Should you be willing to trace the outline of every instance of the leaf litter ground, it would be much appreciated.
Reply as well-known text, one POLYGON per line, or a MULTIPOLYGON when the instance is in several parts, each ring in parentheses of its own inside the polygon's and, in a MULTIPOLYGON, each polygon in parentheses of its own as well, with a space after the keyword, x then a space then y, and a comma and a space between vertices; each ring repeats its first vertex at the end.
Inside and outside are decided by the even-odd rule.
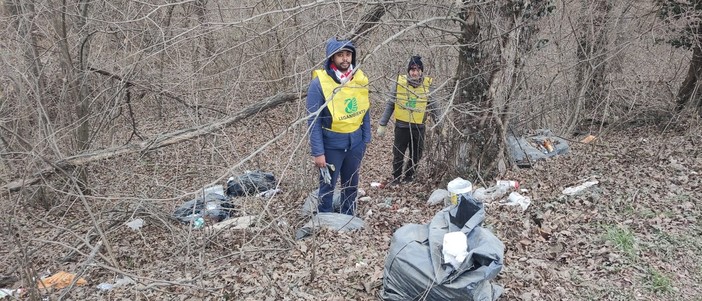
MULTIPOLYGON (((106 300, 128 299, 223 300, 376 300, 381 287, 384 261, 394 231, 406 223, 426 224, 441 207, 425 204, 434 188, 421 172, 417 181, 392 189, 376 189, 369 182, 383 180, 389 174, 391 138, 377 139, 367 151, 361 185, 369 198, 359 201, 359 214, 366 220, 366 229, 357 232, 341 233, 324 230, 303 241, 293 241, 295 231, 307 221, 297 211, 312 187, 296 185, 292 180, 272 202, 253 197, 241 199, 239 215, 256 214, 261 217, 252 228, 241 230, 188 229, 172 221, 162 203, 108 198, 92 207, 97 216, 93 220, 83 213, 68 209, 79 205, 63 203, 49 210, 36 207, 16 211, 12 232, 17 234, 2 249, 5 270, 21 277, 18 262, 44 275, 60 270, 80 273, 90 285, 41 293, 52 298, 106 300), (102 282, 112 283, 126 275, 136 282, 101 293, 95 287, 102 282), (144 219, 147 225, 137 232, 121 224, 136 216, 144 219), (102 235, 110 238, 109 252, 105 247, 91 257, 91 250, 102 235), (96 221, 106 233, 89 230, 96 221)), ((519 181, 533 201, 527 211, 494 203, 488 203, 486 224, 506 245, 504 269, 494 281, 507 289, 500 300, 698 300, 702 298, 702 216, 700 207, 702 162, 699 145, 702 137, 699 128, 665 129, 652 126, 633 129, 613 130, 589 144, 572 143, 570 154, 536 164, 533 168, 509 171, 504 178, 519 181), (595 179, 600 183, 576 196, 562 196, 562 189, 595 179)), ((11 287, 27 285, 18 280, 11 287)))

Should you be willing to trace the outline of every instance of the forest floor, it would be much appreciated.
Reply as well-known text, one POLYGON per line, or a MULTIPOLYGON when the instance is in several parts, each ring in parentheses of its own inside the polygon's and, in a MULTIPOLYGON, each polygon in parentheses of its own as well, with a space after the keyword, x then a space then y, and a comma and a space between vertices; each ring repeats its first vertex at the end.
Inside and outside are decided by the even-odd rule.
MULTIPOLYGON (((247 197, 247 211, 259 213, 261 219, 250 228, 236 230, 194 229, 176 224, 167 217, 170 209, 135 200, 106 201, 102 210, 94 208, 102 216, 122 216, 114 219, 104 218, 104 234, 93 231, 73 233, 93 248, 62 241, 61 237, 74 232, 76 224, 89 224, 96 219, 79 211, 50 214, 31 208, 15 213, 16 232, 35 237, 33 245, 44 243, 39 252, 28 254, 20 239, 9 238, 13 247, 3 246, 4 268, 9 269, 14 263, 23 262, 25 269, 14 271, 18 277, 33 270, 41 277, 61 270, 82 274, 88 285, 42 292, 45 299, 137 300, 377 300, 381 289, 384 263, 394 231, 407 223, 426 224, 443 206, 427 204, 428 197, 436 188, 421 172, 415 182, 391 189, 371 187, 369 183, 387 178, 390 170, 392 131, 382 139, 375 138, 364 159, 361 184, 368 198, 358 202, 358 211, 365 221, 365 229, 346 233, 320 231, 305 240, 294 240, 295 231, 307 220, 297 211, 308 192, 281 184, 282 193, 271 201, 247 197), (126 277, 134 281, 102 292, 95 287, 101 283, 115 284, 126 277), (146 225, 136 232, 121 223, 139 217, 146 225), (111 244, 92 254, 100 248, 96 243, 101 236, 109 236, 111 244), (389 199, 394 206, 384 206, 389 199)), ((485 225, 505 244, 504 267, 493 282, 506 289, 500 300, 702 300, 702 166, 702 130, 699 123, 647 125, 628 124, 595 134, 599 138, 588 144, 572 142, 569 154, 539 162, 532 168, 508 171, 504 179, 519 181, 533 202, 525 212, 515 207, 487 203, 485 225), (563 196, 562 189, 595 179, 600 183, 575 196, 563 196)), ((22 280, 7 284, 7 288, 23 287, 22 280)))

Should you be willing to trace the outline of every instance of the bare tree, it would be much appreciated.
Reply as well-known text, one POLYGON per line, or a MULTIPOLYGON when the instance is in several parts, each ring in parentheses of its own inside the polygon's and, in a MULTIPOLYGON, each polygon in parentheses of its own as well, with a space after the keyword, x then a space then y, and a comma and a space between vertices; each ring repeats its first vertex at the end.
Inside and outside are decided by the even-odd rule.
POLYGON ((580 15, 582 20, 576 25, 579 29, 577 37, 578 44, 576 55, 578 62, 576 69, 576 87, 577 95, 573 107, 572 114, 565 132, 572 132, 575 127, 582 118, 582 114, 585 109, 592 109, 601 101, 606 93, 606 69, 607 63, 606 56, 608 52, 607 45, 607 25, 608 17, 611 7, 607 0, 599 0, 595 1, 581 1, 581 11, 580 15))
POLYGON ((702 83, 702 9, 698 1, 657 0, 660 9, 658 16, 668 24, 668 30, 672 33, 667 42, 676 47, 691 50, 692 54, 686 76, 676 95, 676 107, 677 111, 681 111, 688 105, 696 109, 702 115, 702 91, 699 90, 702 83))
POLYGON ((517 95, 515 91, 520 85, 519 78, 525 53, 530 49, 534 28, 529 24, 552 8, 544 1, 539 1, 495 3, 477 3, 464 0, 460 15, 461 21, 461 34, 457 44, 459 45, 459 60, 456 72, 456 88, 452 118, 457 130, 456 136, 451 136, 455 173, 480 177, 492 177, 505 171, 510 163, 506 157, 505 143, 509 121, 517 95))
MULTIPOLYGON (((75 134, 75 139, 77 143, 77 152, 84 151, 90 148, 91 131, 90 124, 90 99, 89 93, 90 85, 88 81, 88 59, 90 52, 90 32, 87 26, 87 20, 89 16, 90 1, 80 1, 78 4, 78 12, 75 25, 79 32, 77 48, 75 56, 71 51, 72 45, 69 44, 68 28, 74 24, 67 24, 67 19, 70 19, 69 7, 64 3, 56 8, 57 13, 54 17, 54 28, 59 36, 58 40, 61 57, 61 64, 66 85, 66 93, 60 102, 66 104, 73 104, 75 107, 76 123, 78 124, 75 134)), ((87 187, 88 176, 86 170, 82 168, 78 170, 80 182, 87 187)))

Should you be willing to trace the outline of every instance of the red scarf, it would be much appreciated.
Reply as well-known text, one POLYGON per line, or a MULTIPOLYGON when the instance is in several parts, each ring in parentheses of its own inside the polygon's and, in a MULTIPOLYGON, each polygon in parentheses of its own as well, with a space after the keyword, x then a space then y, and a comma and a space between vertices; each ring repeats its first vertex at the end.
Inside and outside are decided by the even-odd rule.
POLYGON ((338 69, 334 63, 333 62, 330 66, 331 68, 335 73, 341 84, 343 84, 349 81, 353 76, 354 66, 351 64, 349 68, 348 68, 346 72, 343 72, 338 69))

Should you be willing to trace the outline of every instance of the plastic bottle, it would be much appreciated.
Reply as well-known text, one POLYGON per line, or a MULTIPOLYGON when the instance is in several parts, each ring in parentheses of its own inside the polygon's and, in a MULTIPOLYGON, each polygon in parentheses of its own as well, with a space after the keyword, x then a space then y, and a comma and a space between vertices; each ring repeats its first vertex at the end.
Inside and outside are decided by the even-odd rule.
POLYGON ((199 229, 204 227, 205 222, 204 218, 200 217, 193 221, 193 228, 195 229, 199 229))
POLYGON ((487 188, 480 188, 476 189, 473 193, 473 197, 478 200, 484 202, 490 202, 502 197, 512 190, 519 188, 519 183, 516 181, 502 180, 498 180, 494 186, 487 188))
POLYGON ((518 181, 506 180, 497 180, 496 182, 496 186, 508 187, 506 188, 509 189, 513 189, 518 190, 519 188, 519 183, 518 181))
POLYGON ((531 199, 527 196, 523 196, 517 192, 511 192, 508 197, 507 201, 503 204, 515 206, 516 205, 517 205, 521 207, 522 211, 525 211, 531 203, 531 199))

